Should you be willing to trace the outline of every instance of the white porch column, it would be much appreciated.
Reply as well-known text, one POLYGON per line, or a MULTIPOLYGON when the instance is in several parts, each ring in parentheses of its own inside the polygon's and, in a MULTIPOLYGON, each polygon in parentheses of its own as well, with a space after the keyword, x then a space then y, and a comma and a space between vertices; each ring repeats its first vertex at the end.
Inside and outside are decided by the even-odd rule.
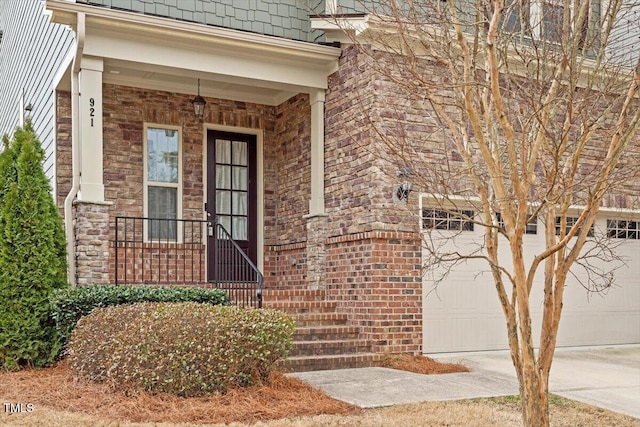
POLYGON ((311 115, 311 194, 309 204, 309 215, 325 215, 324 192, 324 114, 325 90, 315 90, 310 93, 311 115))
POLYGON ((81 61, 81 69, 79 73, 79 81, 80 105, 79 109, 80 133, 79 137, 80 141, 79 147, 80 153, 80 186, 78 197, 79 201, 104 202, 103 163, 103 136, 102 113, 102 82, 103 62, 102 58, 84 56, 81 61))

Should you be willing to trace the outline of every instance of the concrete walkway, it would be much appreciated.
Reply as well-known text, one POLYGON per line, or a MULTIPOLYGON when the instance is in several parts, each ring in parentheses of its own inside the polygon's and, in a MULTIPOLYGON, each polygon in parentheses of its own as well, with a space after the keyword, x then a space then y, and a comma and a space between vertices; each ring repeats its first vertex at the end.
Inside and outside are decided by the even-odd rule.
MULTIPOLYGON (((296 373, 292 375, 324 391, 334 398, 366 408, 427 401, 454 400, 518 394, 518 385, 508 351, 452 354, 431 356, 439 360, 461 362, 470 368, 473 372, 437 375, 423 375, 384 368, 366 368, 296 373)), ((622 346, 616 347, 589 349, 557 349, 551 373, 550 390, 555 394, 635 417, 640 419, 640 346, 622 346)))

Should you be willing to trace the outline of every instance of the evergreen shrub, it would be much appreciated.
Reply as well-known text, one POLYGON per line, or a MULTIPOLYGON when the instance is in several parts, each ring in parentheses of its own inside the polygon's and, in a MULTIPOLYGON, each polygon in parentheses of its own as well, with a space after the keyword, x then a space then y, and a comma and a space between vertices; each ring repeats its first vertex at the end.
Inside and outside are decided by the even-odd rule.
POLYGON ((15 370, 28 366, 43 366, 53 361, 60 348, 60 341, 50 314, 49 296, 53 290, 66 287, 66 244, 61 218, 55 205, 49 182, 42 168, 44 153, 30 122, 23 128, 17 128, 11 141, 6 135, 3 139, 3 149, 0 153, 0 368, 15 370))
POLYGON ((51 299, 51 307, 52 317, 55 322, 57 330, 62 339, 62 344, 66 343, 79 319, 83 316, 87 315, 96 308, 141 302, 189 302, 205 303, 213 305, 228 305, 229 301, 228 296, 223 290, 191 287, 168 287, 108 285, 95 285, 62 289, 53 292, 51 299))
POLYGON ((140 303, 99 308, 79 320, 67 347, 68 360, 77 376, 96 382, 106 383, 115 388, 129 390, 142 390, 150 392, 165 392, 187 397, 199 396, 214 392, 225 392, 231 387, 252 385, 266 380, 277 361, 285 357, 291 348, 294 325, 292 319, 282 312, 266 309, 246 309, 187 302, 183 303, 140 303))

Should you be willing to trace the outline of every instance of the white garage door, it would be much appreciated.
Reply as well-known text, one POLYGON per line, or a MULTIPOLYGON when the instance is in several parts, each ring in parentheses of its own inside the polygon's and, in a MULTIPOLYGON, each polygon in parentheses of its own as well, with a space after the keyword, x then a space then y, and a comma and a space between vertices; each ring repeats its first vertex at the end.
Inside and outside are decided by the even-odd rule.
MULTIPOLYGON (((469 260, 455 267, 436 288, 432 276, 425 276, 423 284, 423 353, 432 353, 495 350, 508 348, 505 321, 493 282, 484 262, 479 260, 469 260)), ((589 293, 576 279, 570 276, 565 290, 563 314, 558 337, 558 346, 577 346, 640 343, 640 239, 615 239, 616 243, 620 243, 616 250, 626 258, 627 264, 615 271, 615 285, 604 294, 589 293)), ((454 240, 447 243, 449 248, 454 247, 461 252, 467 251, 482 239, 482 227, 476 226, 474 231, 458 232, 454 240)), ((544 241, 542 224, 538 221, 538 233, 526 235, 526 258, 530 258, 541 251, 544 241)), ((537 278, 532 297, 532 309, 536 325, 535 336, 539 337, 540 321, 542 306, 541 275, 537 278)), ((603 214, 595 224, 596 229, 603 230, 607 227, 607 219, 615 216, 603 214)))

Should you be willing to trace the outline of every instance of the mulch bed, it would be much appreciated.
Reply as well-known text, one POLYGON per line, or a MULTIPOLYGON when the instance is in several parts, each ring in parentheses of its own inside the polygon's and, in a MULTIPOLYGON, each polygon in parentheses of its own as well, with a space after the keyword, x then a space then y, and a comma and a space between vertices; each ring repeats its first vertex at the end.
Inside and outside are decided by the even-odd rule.
MULTIPOLYGON (((230 390, 226 395, 217 394, 196 398, 183 398, 168 394, 151 394, 143 392, 130 392, 115 390, 105 385, 91 383, 75 379, 71 368, 63 361, 53 367, 42 369, 30 369, 9 373, 0 373, 0 395, 5 401, 28 402, 55 410, 81 413, 115 421, 185 423, 229 423, 234 422, 247 423, 293 417, 326 414, 344 415, 362 413, 360 408, 331 398, 322 392, 294 378, 290 378, 277 371, 273 374, 268 384, 230 390)), ((443 364, 422 356, 400 355, 390 355, 383 360, 380 366, 426 374, 468 371, 465 366, 452 364, 443 364)))

